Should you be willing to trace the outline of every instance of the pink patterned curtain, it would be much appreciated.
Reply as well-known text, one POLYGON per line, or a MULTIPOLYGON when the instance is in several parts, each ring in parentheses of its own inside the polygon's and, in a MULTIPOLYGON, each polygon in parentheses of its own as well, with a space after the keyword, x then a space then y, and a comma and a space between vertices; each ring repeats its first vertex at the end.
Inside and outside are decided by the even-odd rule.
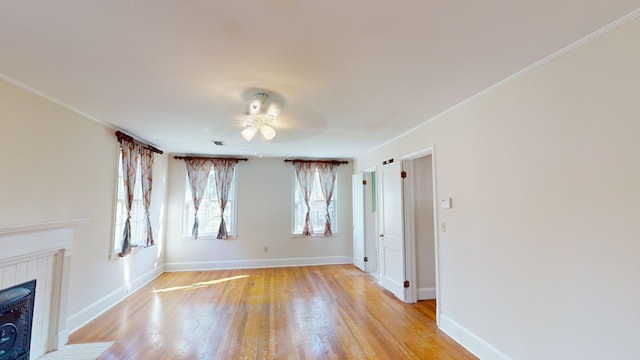
POLYGON ((199 221, 197 216, 200 203, 205 191, 210 170, 213 164, 213 160, 207 159, 187 159, 185 161, 193 199, 195 214, 194 225, 192 230, 192 234, 197 240, 199 221))
POLYGON ((310 222, 310 208, 309 201, 314 181, 316 165, 314 163, 306 162, 296 162, 294 164, 296 175, 307 209, 302 234, 308 236, 313 234, 313 228, 310 222))
POLYGON ((149 149, 140 147, 140 154, 141 176, 141 185, 143 196, 143 205, 146 219, 145 236, 145 242, 144 246, 147 247, 154 245, 154 242, 149 212, 152 188, 152 170, 154 162, 154 157, 153 152, 149 149))
POLYGON ((325 228, 324 233, 325 236, 328 236, 332 234, 331 225, 331 220, 329 211, 329 207, 334 191, 335 182, 338 168, 338 165, 331 163, 316 163, 317 168, 320 182, 321 189, 326 202, 325 228))
POLYGON ((140 150, 140 146, 133 142, 123 139, 119 139, 119 141, 122 153, 122 164, 124 185, 125 197, 125 204, 127 215, 125 222, 122 240, 121 250, 119 256, 123 257, 131 253, 131 210, 134 194, 136 175, 138 157, 140 150))
POLYGON ((220 208, 221 220, 217 235, 217 239, 228 239, 228 234, 224 217, 224 211, 228 202, 229 192, 233 178, 234 169, 238 161, 237 160, 217 159, 212 163, 215 170, 216 180, 216 189, 220 208))

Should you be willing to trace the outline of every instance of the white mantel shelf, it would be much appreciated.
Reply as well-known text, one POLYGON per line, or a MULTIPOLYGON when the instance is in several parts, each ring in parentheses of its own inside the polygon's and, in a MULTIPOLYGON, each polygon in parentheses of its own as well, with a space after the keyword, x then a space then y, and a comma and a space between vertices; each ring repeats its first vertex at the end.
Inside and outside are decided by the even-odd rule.
POLYGON ((78 219, 80 220, 73 220, 45 223, 0 228, 0 248, 2 251, 0 254, 0 265, 9 262, 16 262, 24 260, 26 258, 49 253, 54 253, 59 250, 63 249, 67 252, 66 256, 69 256, 72 250, 72 243, 74 236, 75 226, 86 222, 87 220, 78 219))
POLYGON ((0 227, 0 235, 17 233, 44 230, 71 227, 87 223, 91 219, 87 218, 81 218, 79 219, 75 219, 59 221, 42 223, 30 224, 13 226, 5 227, 0 227))

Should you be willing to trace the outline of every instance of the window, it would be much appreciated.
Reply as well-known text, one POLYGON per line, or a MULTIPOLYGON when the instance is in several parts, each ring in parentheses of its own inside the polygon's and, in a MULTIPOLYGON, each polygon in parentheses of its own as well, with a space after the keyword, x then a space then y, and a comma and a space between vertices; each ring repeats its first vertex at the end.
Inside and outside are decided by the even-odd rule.
MULTIPOLYGON (((200 203, 198 212, 199 226, 198 237, 204 237, 211 236, 216 237, 219 229, 221 219, 220 208, 216 188, 216 179, 214 166, 212 167, 208 177, 206 189, 200 203)), ((194 223, 194 215, 195 211, 190 184, 186 175, 185 186, 185 191, 183 211, 183 236, 191 236, 194 223)), ((236 234, 236 200, 235 193, 236 183, 235 168, 229 192, 229 196, 224 213, 224 218, 229 235, 232 236, 236 234)))
MULTIPOLYGON (((134 195, 131 208, 131 246, 144 246, 145 240, 145 231, 146 221, 142 199, 141 169, 139 160, 136 172, 136 179, 134 191, 134 195)), ((124 227, 127 216, 125 201, 125 196, 122 159, 122 151, 119 151, 118 172, 118 181, 117 198, 115 222, 115 227, 113 249, 113 254, 121 252, 124 227)))
MULTIPOLYGON (((314 235, 323 235, 325 227, 326 202, 320 184, 318 169, 315 170, 313 188, 310 197, 309 203, 310 209, 310 220, 314 235)), ((302 234, 305 220, 306 211, 307 209, 301 189, 295 173, 295 167, 293 171, 294 195, 293 224, 293 234, 302 234)), ((328 207, 333 231, 336 234, 339 230, 336 206, 338 195, 337 185, 339 180, 336 176, 336 184, 334 192, 328 207)))

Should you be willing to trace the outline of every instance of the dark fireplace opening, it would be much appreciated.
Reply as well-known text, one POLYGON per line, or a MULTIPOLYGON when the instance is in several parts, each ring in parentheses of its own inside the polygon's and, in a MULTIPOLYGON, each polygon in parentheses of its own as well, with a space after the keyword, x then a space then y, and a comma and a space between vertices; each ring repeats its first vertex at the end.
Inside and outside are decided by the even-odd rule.
POLYGON ((33 319, 33 314, 35 295, 36 279, 9 288, 0 290, 0 360, 29 360, 31 335, 33 319))

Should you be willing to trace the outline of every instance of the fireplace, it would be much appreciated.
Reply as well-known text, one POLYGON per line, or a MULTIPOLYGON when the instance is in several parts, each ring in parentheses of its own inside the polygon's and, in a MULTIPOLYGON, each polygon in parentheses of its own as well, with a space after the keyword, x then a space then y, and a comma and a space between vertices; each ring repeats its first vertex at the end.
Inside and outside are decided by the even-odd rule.
MULTIPOLYGON (((26 225, 0 228, 0 288, 0 292, 9 291, 5 297, 19 300, 26 292, 24 284, 36 279, 33 289, 27 288, 31 295, 31 305, 32 322, 30 337, 29 355, 20 359, 37 359, 46 353, 57 349, 67 343, 68 338, 67 319, 68 284, 75 226, 85 222, 84 220, 71 220, 52 223, 26 225)), ((1 335, 0 348, 6 352, 0 356, 0 360, 13 359, 7 355, 6 349, 20 330, 17 324, 4 325, 6 316, 0 315, 0 325, 5 333, 1 335)))
POLYGON ((33 314, 35 299, 36 279, 24 283, 7 289, 0 290, 0 360, 29 360, 30 354, 30 349, 31 331, 33 320, 33 314))

